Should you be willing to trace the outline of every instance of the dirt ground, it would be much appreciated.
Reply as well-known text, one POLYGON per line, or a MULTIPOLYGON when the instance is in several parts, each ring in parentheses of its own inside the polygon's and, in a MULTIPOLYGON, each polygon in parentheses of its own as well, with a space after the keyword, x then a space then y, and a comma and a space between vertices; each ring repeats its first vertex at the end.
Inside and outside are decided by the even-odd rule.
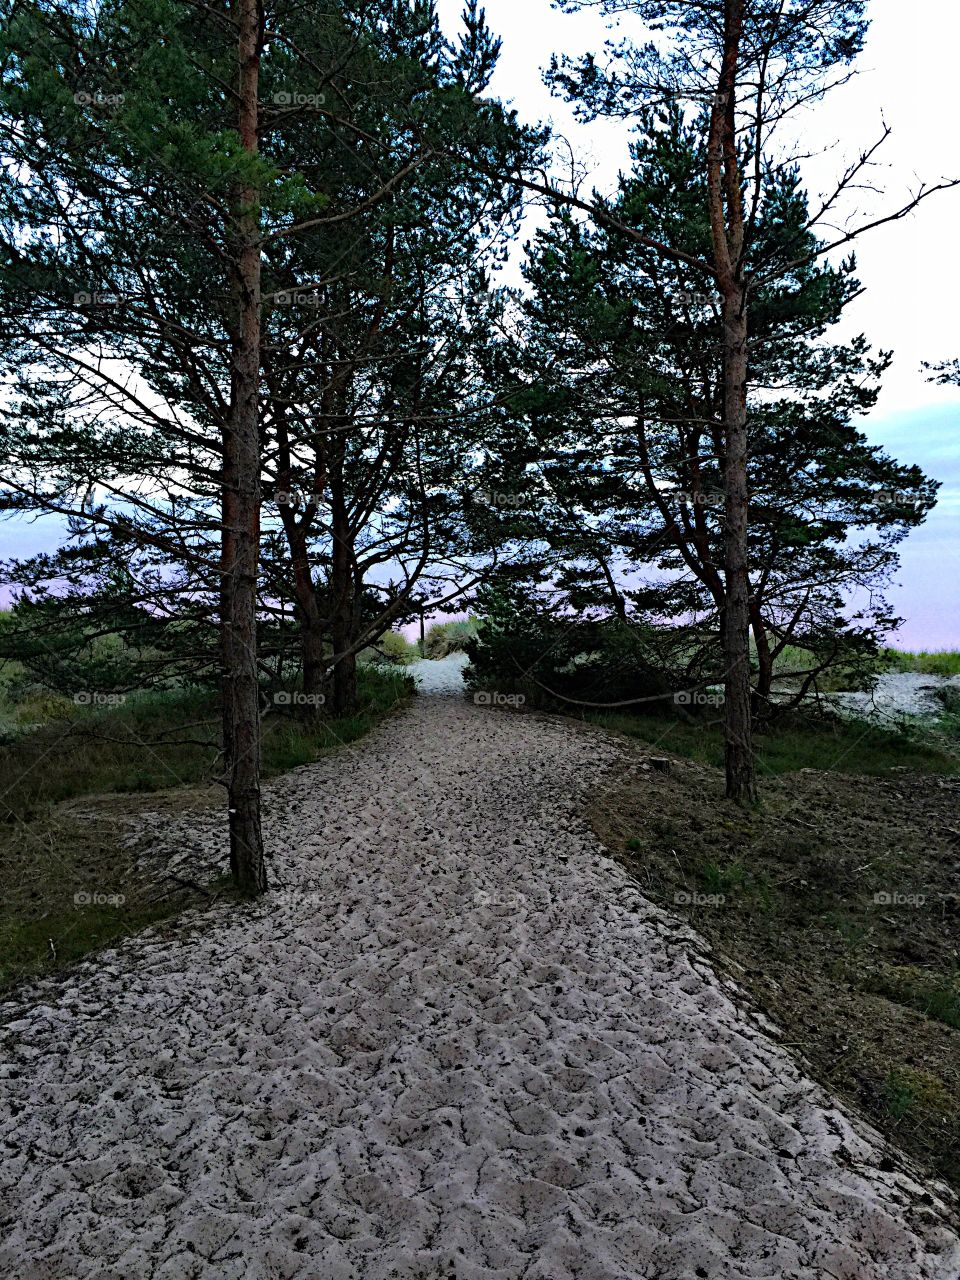
POLYGON ((723 800, 720 771, 683 759, 652 753, 631 743, 637 764, 597 799, 590 816, 596 831, 653 900, 684 915, 711 944, 717 958, 782 1029, 784 1041, 803 1058, 814 1075, 864 1113, 890 1139, 935 1174, 960 1187, 960 779, 898 771, 885 778, 809 770, 765 780, 760 810, 747 813, 723 800))

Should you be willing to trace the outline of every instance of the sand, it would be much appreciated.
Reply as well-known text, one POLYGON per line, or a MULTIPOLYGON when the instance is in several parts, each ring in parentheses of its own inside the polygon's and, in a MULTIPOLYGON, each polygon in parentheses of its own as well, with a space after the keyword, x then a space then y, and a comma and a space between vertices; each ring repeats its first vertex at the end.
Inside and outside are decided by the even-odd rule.
MULTIPOLYGON (((418 667, 425 695, 362 742, 270 785, 266 829, 273 891, 257 904, 191 913, 189 929, 146 933, 0 1006, 0 1275, 29 1280, 214 1280, 739 1280, 957 1280, 960 1251, 942 1189, 922 1186, 885 1153, 880 1138, 804 1076, 770 1029, 741 1009, 736 987, 716 974, 694 933, 646 901, 577 815, 620 751, 615 740, 545 717, 476 706, 460 697, 457 659, 418 667)), ((213 827, 203 837, 214 861, 222 856, 222 834, 213 827)))

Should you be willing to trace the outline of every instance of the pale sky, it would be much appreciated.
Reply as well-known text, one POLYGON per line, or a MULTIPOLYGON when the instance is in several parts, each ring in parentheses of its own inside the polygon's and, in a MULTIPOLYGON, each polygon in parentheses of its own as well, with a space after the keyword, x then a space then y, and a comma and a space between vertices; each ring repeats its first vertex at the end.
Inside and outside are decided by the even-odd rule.
MULTIPOLYGON (((926 381, 920 362, 960 357, 960 256, 954 247, 960 226, 960 188, 934 195, 908 218, 866 234, 857 244, 858 274, 867 291, 849 307, 839 335, 864 332, 873 345, 896 353, 877 407, 866 425, 867 434, 904 462, 915 462, 944 483, 939 506, 902 549, 901 585, 889 595, 897 611, 908 619, 896 642, 909 648, 960 648, 960 387, 940 388, 926 381)), ((960 176, 960 144, 957 140, 957 52, 960 47, 960 0, 872 0, 867 8, 873 25, 855 78, 808 112, 803 122, 803 150, 823 153, 802 166, 811 193, 833 190, 833 178, 880 136, 884 119, 894 130, 880 152, 870 181, 885 194, 862 192, 862 209, 872 216, 899 207, 920 184, 960 176)), ((558 12, 548 0, 483 0, 490 26, 503 40, 503 52, 490 94, 511 103, 527 121, 549 120, 570 141, 600 190, 611 190, 619 168, 628 162, 626 127, 618 122, 577 125, 567 104, 551 95, 541 80, 552 53, 602 53, 609 23, 594 10, 571 15, 558 12)), ((442 22, 453 31, 463 7, 462 0, 437 0, 442 22)))

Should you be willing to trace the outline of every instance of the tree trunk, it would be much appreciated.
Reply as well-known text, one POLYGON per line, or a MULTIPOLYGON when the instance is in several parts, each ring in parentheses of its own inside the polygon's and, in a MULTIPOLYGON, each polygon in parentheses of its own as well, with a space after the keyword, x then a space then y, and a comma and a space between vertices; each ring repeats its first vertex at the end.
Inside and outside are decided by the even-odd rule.
POLYGON ((748 319, 744 271, 745 223, 737 133, 736 91, 741 43, 743 38, 745 0, 723 0, 723 55, 712 107, 707 150, 708 205, 715 272, 722 299, 723 323, 723 394, 725 513, 724 546, 724 603, 722 613, 722 640, 725 675, 725 764, 727 797, 743 805, 756 799, 755 769, 752 744, 750 657, 750 587, 748 569, 748 443, 747 418, 748 319))
POLYGON ((326 678, 326 660, 324 650, 324 628, 318 616, 304 616, 301 623, 303 683, 303 691, 311 701, 307 706, 319 709, 324 693, 326 678))
POLYGON ((305 710, 313 716, 318 713, 324 693, 326 678, 326 661, 324 651, 325 623, 320 611, 317 591, 310 565, 306 536, 293 513, 283 513, 282 517, 290 549, 294 592, 296 604, 296 618, 299 625, 304 694, 313 701, 306 702, 305 710))
POLYGON ((725 300, 724 313, 725 531, 725 604, 723 614, 723 652, 725 676, 725 764, 727 797, 743 805, 755 802, 755 771, 752 743, 752 702, 749 651, 750 621, 750 586, 748 568, 748 452, 746 398, 748 325, 745 300, 735 294, 725 300))
POLYGON ((760 611, 754 602, 751 607, 751 624, 756 650, 758 669, 753 697, 754 719, 768 719, 773 709, 771 700, 773 687, 774 663, 767 629, 760 611))
MULTIPOLYGON (((223 669, 223 741, 229 812, 230 866, 235 883, 242 893, 254 896, 266 889, 260 814, 260 713, 257 656, 257 584, 259 561, 260 484, 259 415, 261 260, 259 216, 256 188, 247 186, 238 190, 232 230, 236 260, 234 288, 237 310, 232 345, 231 410, 224 438, 221 618, 223 669)), ((243 148, 257 152, 258 88, 261 24, 257 0, 239 0, 239 132, 243 148)))
POLYGON ((353 535, 344 489, 344 441, 340 442, 336 455, 329 462, 329 475, 332 543, 330 588, 331 600, 331 641, 333 650, 332 693, 332 711, 337 716, 354 714, 357 704, 357 655, 348 653, 357 637, 357 606, 353 556, 353 535))
POLYGON ((358 703, 357 660, 355 654, 350 654, 336 663, 333 675, 332 708, 334 716, 352 715, 356 712, 358 703))
POLYGON ((357 655, 347 653, 355 639, 354 615, 355 609, 353 578, 346 520, 335 509, 333 523, 333 538, 331 576, 331 639, 333 650, 332 693, 332 712, 338 716, 354 714, 357 702, 357 655))

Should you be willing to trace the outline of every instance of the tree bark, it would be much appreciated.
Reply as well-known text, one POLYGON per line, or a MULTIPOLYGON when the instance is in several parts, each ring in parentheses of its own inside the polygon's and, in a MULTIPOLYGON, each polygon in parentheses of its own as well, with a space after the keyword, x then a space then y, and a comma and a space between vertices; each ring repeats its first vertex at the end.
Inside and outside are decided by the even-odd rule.
POLYGON ((755 688, 753 694, 754 719, 768 718, 772 708, 771 698, 773 687, 774 661, 766 625, 754 597, 751 603, 751 628, 755 643, 758 669, 755 688))
MULTIPOLYGON (((236 311, 232 340, 231 409, 224 436, 221 616, 223 676, 223 742, 229 813, 230 867, 239 891, 252 897, 266 890, 260 807, 260 706, 257 657, 257 583, 259 562, 260 488, 259 405, 261 293, 260 222, 256 187, 244 185, 236 193, 232 232, 235 259, 234 292, 236 311)), ((257 0, 240 0, 237 8, 239 71, 239 134, 244 149, 255 155, 258 148, 258 83, 262 19, 257 0)))
POLYGON ((314 714, 318 714, 322 699, 325 695, 326 671, 327 664, 324 649, 325 629, 318 613, 314 610, 309 616, 305 615, 301 618, 302 644, 303 690, 309 699, 308 709, 312 709, 314 714))
MULTIPOLYGON (((335 665, 333 677, 332 709, 335 716, 353 715, 356 711, 358 703, 357 655, 352 653, 340 659, 335 665)), ((343 643, 346 648, 352 641, 346 636, 343 643)))
POLYGON ((356 612, 355 590, 349 525, 341 494, 335 493, 333 502, 331 584, 331 639, 333 650, 332 695, 332 709, 334 716, 352 715, 357 706, 357 655, 349 652, 356 638, 355 616, 356 612))
POLYGON ((311 701, 305 705, 310 718, 319 712, 326 682, 326 661, 324 652, 325 620, 321 614, 316 586, 310 564, 306 534, 293 513, 281 512, 291 554, 291 562, 297 621, 299 625, 303 684, 303 692, 311 701))
POLYGON ((741 804, 753 803, 756 798, 752 734, 752 699, 749 644, 750 630, 750 584, 748 568, 748 455, 746 398, 748 322, 745 301, 732 298, 724 309, 725 529, 725 599, 723 615, 723 653, 725 676, 725 768, 727 797, 741 804))
POLYGON ((722 301, 723 327, 723 388, 725 516, 724 545, 724 604, 722 612, 722 640, 725 675, 725 768, 727 797, 743 805, 756 800, 755 766, 752 743, 751 686, 749 656, 750 618, 750 588, 748 558, 748 441, 747 423, 748 315, 744 273, 745 224, 740 165, 737 147, 736 89, 744 20, 744 0, 724 0, 723 56, 711 114, 707 151, 707 180, 714 265, 722 301))
POLYGON ((345 478, 346 448, 346 434, 341 431, 337 443, 328 460, 328 474, 331 526, 330 617, 330 636, 332 647, 331 705, 334 716, 353 715, 357 705, 357 657, 350 651, 358 637, 359 607, 354 561, 355 533, 348 504, 345 478))

